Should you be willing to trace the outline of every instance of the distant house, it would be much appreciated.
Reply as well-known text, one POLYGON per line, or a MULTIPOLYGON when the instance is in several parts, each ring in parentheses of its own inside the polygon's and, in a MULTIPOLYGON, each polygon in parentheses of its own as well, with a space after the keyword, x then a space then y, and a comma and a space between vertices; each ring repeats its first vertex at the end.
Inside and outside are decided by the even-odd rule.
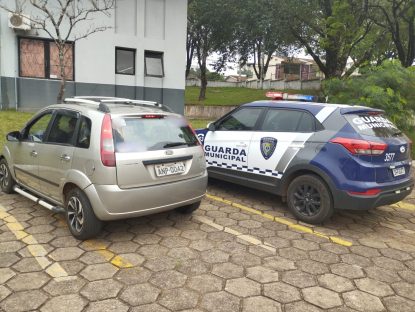
POLYGON ((226 83, 227 82, 245 82, 247 80, 247 76, 245 75, 230 75, 225 78, 226 83))
MULTIPOLYGON (((272 56, 265 76, 265 80, 286 80, 284 81, 301 80, 301 81, 308 80, 321 79, 325 76, 320 71, 318 67, 314 61, 310 59, 302 58, 293 58, 278 56, 272 56)), ((246 69, 250 70, 254 75, 250 80, 256 80, 256 77, 253 63, 248 63, 246 69)))

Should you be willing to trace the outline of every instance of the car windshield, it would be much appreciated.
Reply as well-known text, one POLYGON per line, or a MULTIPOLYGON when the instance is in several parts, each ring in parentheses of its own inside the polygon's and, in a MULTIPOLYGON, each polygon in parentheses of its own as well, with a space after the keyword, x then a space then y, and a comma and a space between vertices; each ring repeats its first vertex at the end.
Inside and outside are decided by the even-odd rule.
POLYGON ((389 120, 382 114, 378 114, 374 115, 372 114, 365 113, 361 114, 348 114, 344 115, 346 119, 359 134, 378 137, 396 137, 402 135, 402 132, 389 120))
POLYGON ((115 144, 115 151, 119 153, 136 152, 141 152, 174 148, 180 148, 197 145, 198 141, 193 132, 184 118, 175 116, 149 115, 143 116, 133 116, 117 117, 112 120, 114 142, 115 144))

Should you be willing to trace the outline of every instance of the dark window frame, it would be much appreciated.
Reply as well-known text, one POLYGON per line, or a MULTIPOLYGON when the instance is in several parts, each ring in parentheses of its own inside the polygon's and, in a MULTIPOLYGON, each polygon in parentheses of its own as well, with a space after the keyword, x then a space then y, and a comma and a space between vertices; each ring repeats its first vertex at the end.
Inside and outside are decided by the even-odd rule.
POLYGON ((153 77, 162 78, 165 76, 164 63, 164 52, 159 51, 145 50, 144 53, 144 73, 146 77, 153 77), (147 73, 147 65, 146 58, 153 58, 160 59, 161 61, 161 65, 162 75, 152 75, 147 73), (149 56, 149 55, 153 55, 154 56, 149 56))
POLYGON ((137 50, 133 48, 129 48, 116 46, 115 49, 115 74, 122 75, 124 75, 135 76, 136 72, 136 56, 137 50), (133 73, 118 72, 117 70, 118 66, 118 62, 117 53, 118 50, 130 52, 133 52, 133 73))
POLYGON ((232 111, 227 114, 215 122, 214 123, 217 128, 216 131, 236 131, 240 132, 257 131, 260 124, 262 124, 263 116, 265 111, 263 107, 258 106, 254 106, 252 107, 242 107, 232 111), (256 121, 255 124, 252 129, 240 130, 235 130, 219 129, 219 126, 230 118, 230 116, 238 112, 242 111, 243 110, 260 110, 256 121))
MULTIPOLYGON (((18 69, 19 77, 26 78, 40 79, 55 80, 59 81, 62 78, 50 78, 50 43, 56 43, 53 39, 46 38, 42 38, 26 36, 18 36, 18 69), (44 45, 44 49, 45 77, 39 77, 25 76, 21 74, 21 39, 41 41, 44 45)), ((75 41, 66 41, 66 43, 72 45, 72 61, 73 59, 72 70, 73 75, 72 79, 66 78, 65 77, 66 81, 75 81, 75 41)))

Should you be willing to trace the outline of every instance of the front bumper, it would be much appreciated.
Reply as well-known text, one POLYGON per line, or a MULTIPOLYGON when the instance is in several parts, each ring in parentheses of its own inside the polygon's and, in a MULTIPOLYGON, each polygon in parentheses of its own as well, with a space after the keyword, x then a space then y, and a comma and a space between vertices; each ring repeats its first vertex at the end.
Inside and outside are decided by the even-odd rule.
POLYGON ((386 205, 390 205, 398 202, 402 200, 411 193, 414 186, 414 182, 412 178, 404 182, 390 186, 386 187, 381 187, 382 191, 378 194, 374 196, 368 196, 352 195, 345 191, 337 190, 333 192, 334 206, 335 209, 362 210, 367 210, 381 206, 386 205))
POLYGON ((198 177, 171 183, 131 189, 121 189, 116 185, 90 185, 84 190, 90 201, 97 218, 103 221, 137 217, 161 212, 171 210, 175 208, 191 204, 200 201, 204 196, 206 192, 207 182, 207 174, 206 170, 204 174, 198 177))

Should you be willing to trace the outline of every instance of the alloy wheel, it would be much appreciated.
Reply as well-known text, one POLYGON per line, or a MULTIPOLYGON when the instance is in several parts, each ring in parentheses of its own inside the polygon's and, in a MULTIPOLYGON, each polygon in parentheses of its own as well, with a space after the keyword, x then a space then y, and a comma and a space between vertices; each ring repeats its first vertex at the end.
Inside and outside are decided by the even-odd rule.
POLYGON ((8 186, 9 182, 8 180, 9 176, 8 168, 7 167, 4 163, 0 165, 0 184, 2 188, 3 189, 4 189, 8 186))
POLYGON ((303 215, 310 217, 318 214, 321 208, 321 199, 320 192, 314 187, 310 185, 306 184, 300 184, 295 190, 293 194, 293 203, 296 210, 303 215))
POLYGON ((76 197, 71 197, 68 202, 67 211, 69 223, 72 229, 78 233, 82 231, 84 220, 84 213, 82 204, 80 200, 76 197))

